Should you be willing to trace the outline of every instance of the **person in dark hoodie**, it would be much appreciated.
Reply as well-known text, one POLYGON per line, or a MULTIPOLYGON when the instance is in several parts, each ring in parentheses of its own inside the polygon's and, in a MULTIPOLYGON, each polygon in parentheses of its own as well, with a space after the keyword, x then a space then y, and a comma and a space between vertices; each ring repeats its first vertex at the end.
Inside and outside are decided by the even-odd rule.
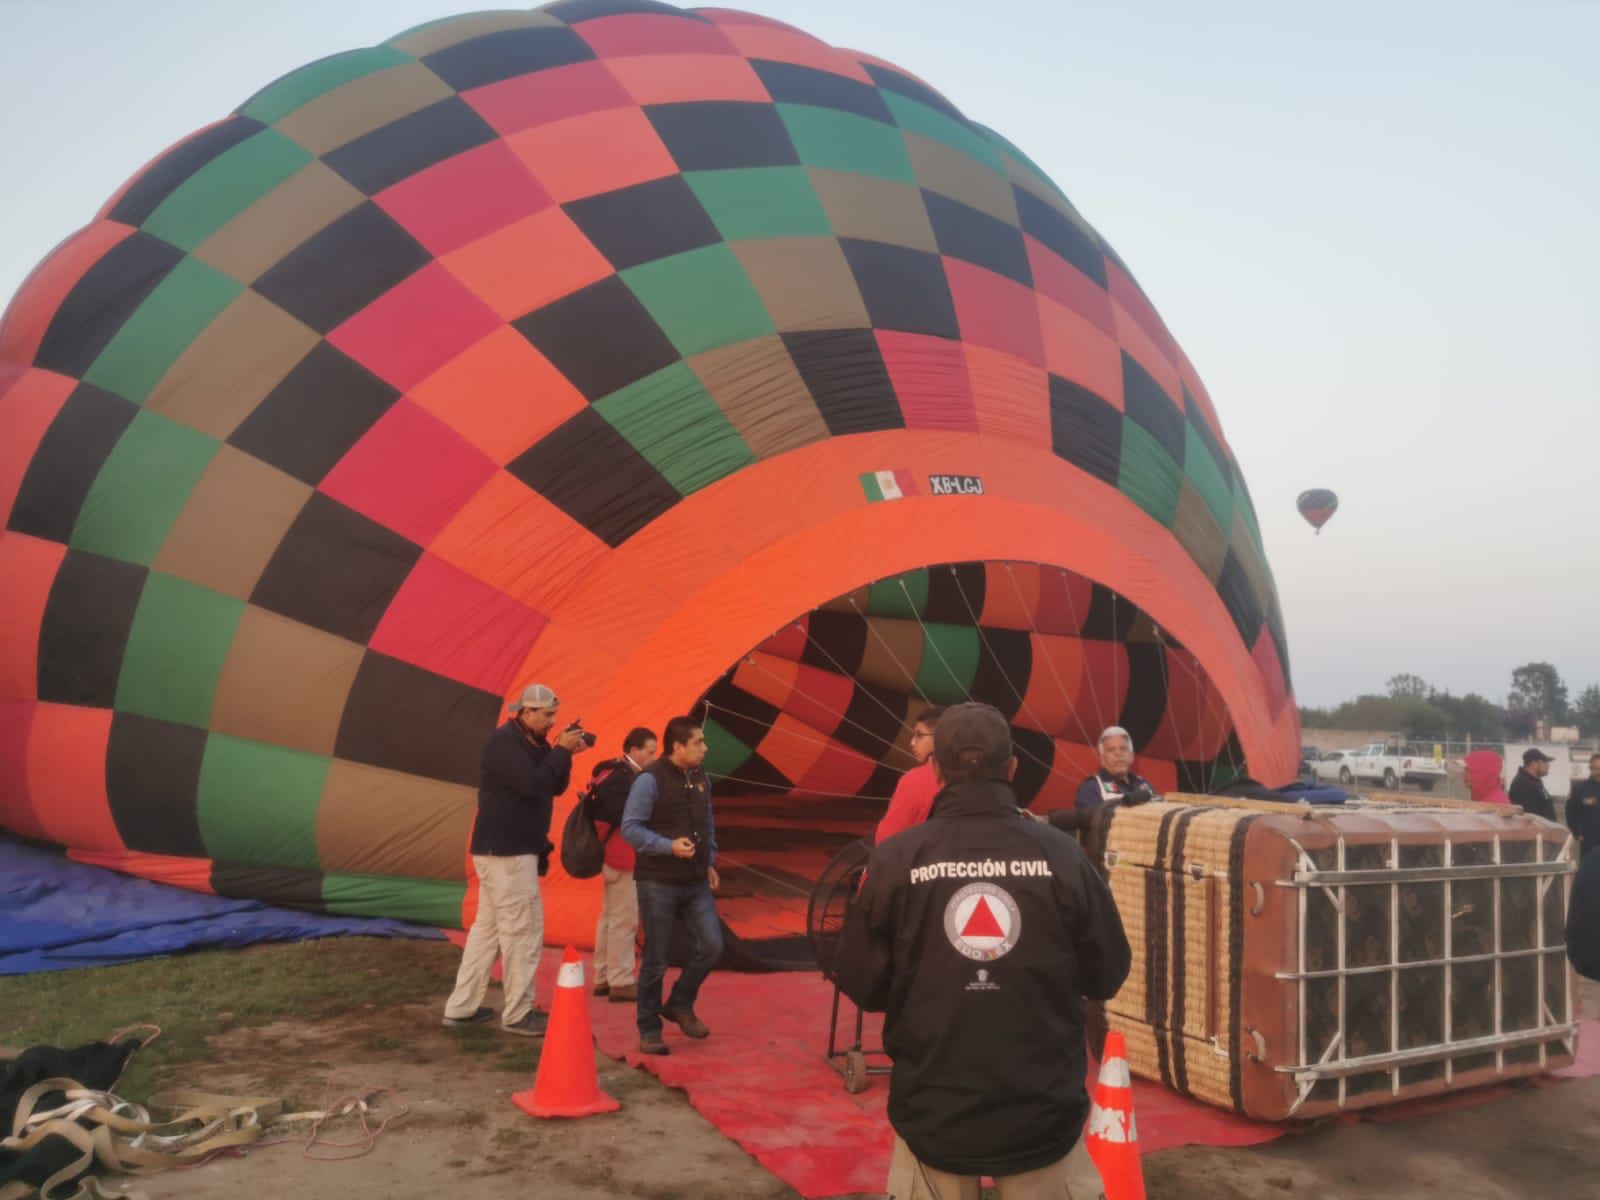
POLYGON ((1550 757, 1536 747, 1525 751, 1522 757, 1522 764, 1508 790, 1510 802, 1521 807, 1526 812, 1551 821, 1556 821, 1554 803, 1543 781, 1549 770, 1550 757))
POLYGON ((993 706, 968 703, 948 709, 935 730, 934 767, 940 787, 929 820, 885 840, 872 851, 862 889, 849 909, 836 958, 837 984, 863 1010, 885 1012, 884 1047, 893 1063, 888 1112, 896 1137, 888 1185, 890 1200, 975 1196, 979 1177, 994 1176, 1001 1200, 1068 1195, 1070 1164, 1089 1110, 1086 1082, 1084 998, 1104 1001, 1114 996, 1128 974, 1132 954, 1111 893, 1072 837, 1043 822, 1023 819, 1009 781, 1016 767, 1007 721, 993 706))

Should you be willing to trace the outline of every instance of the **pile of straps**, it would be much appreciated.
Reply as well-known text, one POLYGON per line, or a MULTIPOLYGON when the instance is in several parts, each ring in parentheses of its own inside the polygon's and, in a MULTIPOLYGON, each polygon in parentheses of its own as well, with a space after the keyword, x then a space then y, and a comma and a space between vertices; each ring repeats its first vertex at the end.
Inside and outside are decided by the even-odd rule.
POLYGON ((95 1171, 138 1176, 203 1163, 219 1155, 297 1141, 311 1158, 354 1158, 366 1153, 388 1125, 406 1115, 407 1107, 390 1113, 374 1127, 367 1120, 385 1089, 349 1096, 324 1109, 287 1113, 283 1100, 267 1096, 232 1096, 180 1088, 152 1095, 145 1106, 130 1102, 110 1092, 132 1054, 159 1034, 151 1025, 117 1032, 105 1041, 71 1051, 38 1046, 0 1063, 0 1138, 0 1200, 77 1200, 82 1197, 138 1200, 139 1192, 105 1190, 95 1171), (324 1123, 349 1114, 360 1117, 362 1137, 350 1142, 318 1141, 324 1123), (8 1115, 14 1092, 28 1078, 61 1063, 76 1065, 85 1080, 54 1074, 23 1087, 8 1115), (270 1130, 278 1134, 297 1124, 311 1126, 305 1135, 262 1137, 270 1130), (129 1035, 147 1030, 155 1033, 140 1040, 129 1035))

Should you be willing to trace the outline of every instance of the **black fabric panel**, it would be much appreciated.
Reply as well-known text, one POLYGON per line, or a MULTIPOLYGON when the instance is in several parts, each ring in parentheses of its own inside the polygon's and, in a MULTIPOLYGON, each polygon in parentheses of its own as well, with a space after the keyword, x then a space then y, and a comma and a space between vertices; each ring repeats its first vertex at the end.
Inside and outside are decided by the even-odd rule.
POLYGON ((397 223, 374 204, 365 202, 309 239, 267 271, 254 285, 254 290, 318 332, 326 334, 432 260, 430 254, 397 223))
POLYGON ((122 661, 148 570, 144 567, 78 551, 68 551, 52 584, 41 623, 38 648, 37 693, 41 701, 101 708, 113 708, 122 661))
POLYGON ((108 215, 110 219, 132 226, 140 225, 179 187, 203 167, 222 154, 265 128, 262 122, 247 117, 235 115, 199 133, 155 162, 129 186, 108 215))
POLYGON ((564 210, 601 253, 619 270, 718 243, 721 239, 717 229, 685 180, 676 175, 565 204, 564 210))
POLYGON ((892 690, 857 682, 851 701, 834 733, 834 740, 857 751, 875 762, 885 761, 901 731, 903 722, 899 714, 905 710, 905 697, 892 690))
POLYGON ((120 836, 130 851, 195 858, 207 858, 197 813, 198 784, 207 737, 206 730, 121 712, 113 716, 107 752, 106 780, 110 811, 120 836))
POLYGON ((1118 485, 1122 444, 1123 416, 1108 401, 1086 388, 1053 374, 1048 377, 1053 453, 1092 476, 1114 486, 1118 485))
POLYGON ((392 122, 324 155, 322 160, 357 189, 370 196, 452 156, 495 140, 497 132, 469 105, 457 97, 450 97, 392 122))
POLYGON ((595 52, 573 30, 554 27, 533 27, 515 29, 489 34, 445 48, 422 59, 426 66, 454 89, 463 91, 546 69, 594 59, 595 52))
POLYGON ((1230 548, 1217 583, 1217 591, 1247 647, 1252 647, 1263 622, 1262 610, 1236 552, 1230 548))
POLYGON ((1092 586, 1090 606, 1084 621, 1081 637, 1113 642, 1126 642, 1140 614, 1137 606, 1107 587, 1095 582, 1092 586))
POLYGON ((1032 641, 1029 632, 985 627, 981 632, 979 664, 971 687, 971 700, 991 704, 1012 719, 1024 719, 1026 715, 1021 712, 1023 699, 1026 695, 1032 668, 1032 641))
POLYGON ((1274 604, 1274 610, 1267 622, 1267 630, 1276 650, 1282 668, 1285 688, 1292 694, 1292 680, 1289 653, 1281 617, 1274 604))
POLYGON ((928 622, 967 626, 973 625, 981 614, 986 597, 987 573, 982 563, 969 563, 938 565, 928 569, 928 596, 922 616, 928 622))
MULTIPOLYGON (((1127 642, 1125 646, 1129 671, 1129 683, 1123 707, 1117 723, 1127 730, 1136 749, 1146 746, 1155 736, 1162 724, 1167 709, 1167 683, 1165 649, 1157 642, 1127 642)), ((1134 607, 1124 602, 1118 607, 1134 607)))
POLYGON ((82 506, 109 454, 139 411, 133 403, 88 384, 79 383, 43 436, 21 481, 7 526, 10 530, 61 543, 68 542, 82 506))
POLYGON ((740 688, 726 675, 710 688, 703 699, 711 706, 708 716, 750 748, 757 748, 780 713, 780 709, 740 688))
POLYGON ((854 276, 874 329, 914 333, 959 340, 960 330, 943 263, 937 256, 912 249, 866 240, 840 238, 839 243, 854 276))
MULTIPOLYGON (((728 776, 719 777, 731 781, 715 786, 719 794, 735 794, 757 792, 786 793, 794 790, 794 781, 790 780, 759 752, 752 754, 735 768, 728 776)), ((719 842, 725 828, 731 833, 733 827, 718 826, 719 842)))
POLYGON ((165 242, 138 231, 108 250, 71 289, 47 326, 34 361, 37 366, 76 378, 84 375, 126 321, 183 258, 183 252, 165 242))
POLYGON ((1125 351, 1122 355, 1125 412, 1128 417, 1147 431, 1180 466, 1184 463, 1186 451, 1186 421, 1168 395, 1148 372, 1125 351))
POLYGON ((257 900, 281 906, 316 911, 324 911, 323 887, 324 875, 320 872, 294 868, 214 861, 209 881, 218 896, 257 900))
POLYGON ((617 277, 610 277, 516 320, 512 326, 534 346, 589 400, 597 400, 678 361, 678 352, 638 298, 617 277))
POLYGON ((362 645, 369 639, 423 551, 417 545, 322 494, 314 493, 285 535, 253 591, 251 603, 362 645))
POLYGON ((1097 241, 1067 217, 1025 188, 1014 186, 1013 190, 1023 230, 1102 287, 1107 285, 1105 258, 1097 241))
POLYGON ((904 427, 905 423, 891 381, 871 330, 833 330, 783 334, 784 342, 832 435, 837 436, 904 427))
POLYGON ((885 802, 890 799, 903 773, 896 764, 903 760, 897 754, 893 762, 881 761, 859 790, 859 796, 878 802, 885 802))
POLYGON ((543 7, 543 11, 573 26, 589 20, 612 16, 634 14, 650 14, 669 15, 704 23, 705 19, 697 14, 657 0, 559 0, 543 7))
POLYGON ((1056 748, 1054 740, 1043 732, 1029 728, 1012 726, 1013 749, 1017 760, 1017 770, 1012 782, 1020 805, 1027 808, 1044 788, 1052 773, 1056 748))
POLYGON ((862 665, 868 640, 868 625, 853 613, 815 611, 809 616, 807 638, 800 662, 834 673, 853 673, 862 665))
POLYGON ((863 63, 863 68, 880 88, 918 101, 956 120, 969 128, 976 129, 954 105, 924 84, 887 67, 872 63, 863 63))
POLYGON ((729 101, 701 101, 648 106, 643 110, 682 171, 798 165, 800 160, 778 111, 772 104, 729 101))
POLYGON ((614 548, 679 502, 680 493, 594 409, 581 411, 506 466, 508 471, 614 548))
POLYGON ((327 343, 319 343, 257 406, 227 440, 232 445, 309 484, 317 485, 390 408, 400 394, 394 388, 327 343))
POLYGON ((752 59, 751 64, 774 102, 799 104, 827 108, 850 113, 887 124, 894 124, 894 118, 881 94, 876 88, 831 72, 787 63, 752 59))
POLYGON ((940 251, 946 256, 973 263, 1028 287, 1033 287, 1033 278, 1022 234, 1016 227, 933 191, 923 190, 922 195, 940 251))
POLYGON ((476 787, 480 781, 480 762, 485 739, 500 717, 500 698, 496 696, 376 652, 367 652, 350 691, 336 743, 337 757, 406 773, 476 787))

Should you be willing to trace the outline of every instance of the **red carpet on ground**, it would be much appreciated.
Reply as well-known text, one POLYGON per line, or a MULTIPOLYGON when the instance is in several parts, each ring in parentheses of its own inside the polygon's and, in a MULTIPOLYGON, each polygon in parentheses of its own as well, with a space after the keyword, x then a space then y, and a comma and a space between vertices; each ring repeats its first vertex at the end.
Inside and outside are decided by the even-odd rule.
MULTIPOLYGON (((881 1193, 887 1174, 892 1136, 885 1114, 888 1077, 874 1076, 866 1092, 846 1094, 841 1077, 825 1061, 832 989, 819 975, 796 972, 761 975, 713 973, 696 1008, 713 1033, 698 1043, 665 1026, 670 1057, 639 1056, 634 1006, 591 999, 592 1028, 600 1051, 650 1071, 668 1086, 684 1089, 697 1111, 808 1200, 860 1192, 881 1193)), ((1135 1080, 1134 1106, 1144 1153, 1187 1145, 1242 1147, 1261 1144, 1294 1132, 1297 1126, 1257 1123, 1195 1102, 1147 1081, 1135 1080)), ((1499 1085, 1354 1115, 1343 1120, 1399 1120, 1479 1104, 1511 1090, 1499 1085)), ((1568 1079, 1600 1075, 1600 1022, 1585 1021, 1575 1066, 1554 1074, 1568 1079)), ((561 952, 547 947, 540 963, 538 994, 540 1008, 548 1007, 561 952)), ((868 1016, 864 1037, 866 1048, 878 1047, 881 1018, 868 1016)), ((853 1033, 853 1012, 846 1001, 841 1012, 842 1041, 853 1033)), ((586 955, 586 976, 592 983, 592 968, 586 955)))

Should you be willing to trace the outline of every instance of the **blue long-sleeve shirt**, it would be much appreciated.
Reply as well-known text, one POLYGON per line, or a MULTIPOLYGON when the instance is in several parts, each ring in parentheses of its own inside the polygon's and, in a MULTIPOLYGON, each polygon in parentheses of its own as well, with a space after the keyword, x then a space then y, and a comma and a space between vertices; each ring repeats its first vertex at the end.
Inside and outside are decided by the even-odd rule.
MULTIPOLYGON (((647 771, 639 774, 632 783, 624 810, 621 829, 624 840, 639 854, 672 855, 672 841, 651 829, 649 825, 659 793, 655 777, 647 771)), ((710 784, 707 780, 706 833, 709 865, 716 865, 717 850, 710 784)))

